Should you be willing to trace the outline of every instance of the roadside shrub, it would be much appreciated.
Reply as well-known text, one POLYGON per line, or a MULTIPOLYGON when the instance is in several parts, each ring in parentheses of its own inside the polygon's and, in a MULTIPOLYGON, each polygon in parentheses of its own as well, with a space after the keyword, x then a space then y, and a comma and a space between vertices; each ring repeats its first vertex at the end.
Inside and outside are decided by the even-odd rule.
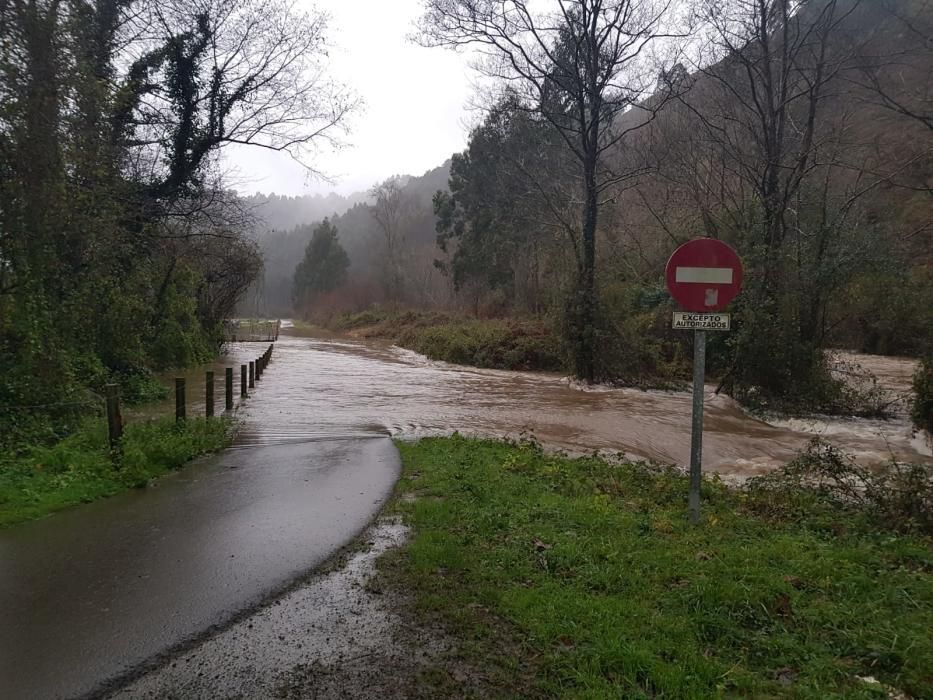
POLYGON ((876 376, 857 362, 837 356, 828 361, 830 376, 833 381, 832 390, 828 397, 830 401, 822 407, 824 412, 841 415, 852 415, 862 417, 887 418, 891 416, 891 406, 898 402, 898 397, 890 394, 879 384, 876 376))
POLYGON ((470 321, 454 321, 425 327, 413 326, 402 332, 398 340, 399 344, 434 359, 460 364, 496 369, 521 370, 560 371, 564 368, 558 338, 543 324, 534 322, 470 321))
POLYGON ((162 400, 168 396, 168 389, 150 370, 143 368, 133 368, 114 377, 114 381, 120 385, 121 398, 129 404, 138 404, 162 400))
POLYGON ((840 405, 844 386, 842 381, 833 377, 823 351, 815 343, 801 340, 793 316, 773 302, 768 308, 752 308, 748 306, 741 308, 735 318, 737 328, 731 341, 735 350, 730 369, 726 370, 728 392, 746 406, 756 410, 770 410, 792 413, 820 412, 833 413, 832 407, 840 405))
POLYGON ((911 409, 911 416, 914 424, 917 428, 922 429, 933 435, 933 354, 923 359, 914 376, 913 381, 914 396, 911 409))
MULTIPOLYGON (((628 386, 673 388, 678 386, 691 375, 688 349, 691 335, 671 330, 670 314, 672 310, 667 292, 661 287, 617 281, 605 284, 601 290, 593 332, 596 347, 595 377, 597 381, 628 386)), ((571 358, 575 357, 579 351, 575 344, 578 309, 572 304, 567 304, 558 323, 565 344, 564 353, 571 358)))
POLYGON ((372 309, 368 309, 357 313, 352 313, 346 314, 337 319, 334 325, 336 330, 351 330, 380 323, 386 320, 388 314, 384 312, 372 309))
POLYGON ((818 438, 814 438, 803 453, 783 468, 748 481, 745 488, 748 506, 758 514, 779 519, 813 524, 819 527, 833 528, 841 515, 860 517, 871 526, 907 532, 916 531, 933 536, 933 468, 927 465, 903 463, 892 461, 874 470, 861 467, 843 452, 818 438))

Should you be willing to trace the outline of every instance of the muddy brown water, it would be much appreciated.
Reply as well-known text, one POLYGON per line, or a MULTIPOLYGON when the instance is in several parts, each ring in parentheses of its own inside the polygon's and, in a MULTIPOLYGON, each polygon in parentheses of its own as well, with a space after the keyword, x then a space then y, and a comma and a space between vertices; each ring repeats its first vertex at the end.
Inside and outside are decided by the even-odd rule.
MULTIPOLYGON (((274 352, 276 388, 257 402, 247 402, 239 445, 256 445, 323 437, 386 434, 403 439, 460 432, 468 435, 517 437, 530 433, 546 445, 573 453, 608 452, 684 466, 688 462, 691 400, 689 392, 585 387, 556 374, 486 370, 432 361, 418 354, 381 341, 317 337, 286 322, 274 352)), ((913 432, 905 414, 888 420, 834 418, 761 420, 749 415, 735 402, 707 387, 705 406, 704 469, 739 478, 761 473, 791 460, 816 434, 839 446, 862 463, 871 464, 891 459, 932 462, 929 441, 913 432)), ((891 397, 908 395, 915 362, 909 359, 847 354, 842 358, 872 372, 891 397)), ((239 392, 239 363, 258 355, 266 345, 254 343, 230 344, 229 355, 215 366, 220 379, 225 365, 237 366, 236 388, 239 392)), ((203 411, 203 373, 191 373, 193 412, 203 411)), ((222 385, 218 383, 218 406, 222 401, 222 385)), ((169 400, 162 410, 171 411, 169 400)))

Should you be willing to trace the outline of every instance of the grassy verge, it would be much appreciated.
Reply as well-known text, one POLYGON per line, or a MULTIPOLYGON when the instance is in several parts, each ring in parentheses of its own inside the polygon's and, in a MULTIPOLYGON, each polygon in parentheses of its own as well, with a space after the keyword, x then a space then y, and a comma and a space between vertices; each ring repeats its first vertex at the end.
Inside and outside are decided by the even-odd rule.
POLYGON ((571 459, 545 454, 535 445, 468 440, 457 437, 398 444, 405 466, 393 507, 413 527, 411 542, 381 560, 381 575, 388 585, 411 595, 411 612, 422 626, 438 626, 457 641, 460 655, 478 672, 479 684, 451 678, 442 665, 422 680, 445 690, 515 697, 639 698, 644 697, 701 698, 717 697, 884 698, 894 688, 913 697, 933 697, 933 551, 929 537, 880 528, 863 513, 814 501, 812 518, 794 498, 795 508, 781 509, 774 489, 730 490, 713 481, 704 484, 704 523, 694 528, 685 521, 686 481, 676 473, 633 465, 612 465, 594 458, 571 459))
POLYGON ((191 419, 177 426, 172 418, 128 425, 124 436, 122 457, 116 466, 111 462, 105 421, 97 419, 88 419, 72 434, 53 445, 32 447, 17 455, 0 456, 0 527, 38 518, 79 503, 86 503, 112 495, 128 488, 144 486, 150 480, 178 468, 196 456, 223 448, 228 442, 231 425, 228 419, 219 418, 209 421, 202 419, 191 419))
POLYGON ((559 338, 547 324, 541 321, 524 319, 475 319, 450 316, 442 313, 409 311, 396 313, 370 310, 337 318, 331 325, 335 330, 349 332, 360 337, 387 338, 401 346, 418 352, 432 359, 484 368, 512 370, 568 371, 559 338))

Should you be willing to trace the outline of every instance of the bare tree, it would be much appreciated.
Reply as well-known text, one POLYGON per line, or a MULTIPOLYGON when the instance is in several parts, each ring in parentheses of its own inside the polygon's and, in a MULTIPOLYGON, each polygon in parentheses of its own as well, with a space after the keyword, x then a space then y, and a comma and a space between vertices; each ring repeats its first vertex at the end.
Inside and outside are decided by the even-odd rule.
POLYGON ((870 101, 899 115, 909 117, 933 132, 933 88, 929 76, 933 61, 933 0, 877 0, 877 6, 873 7, 870 19, 874 19, 874 30, 867 40, 860 41, 860 69, 852 80, 865 89, 870 101))
MULTIPOLYGON (((751 186, 762 209, 761 227, 763 244, 772 253, 781 247, 788 230, 787 212, 807 173, 816 165, 815 156, 820 146, 818 128, 828 95, 827 86, 850 65, 851 54, 834 54, 832 38, 860 0, 823 0, 802 5, 795 0, 705 0, 701 19, 709 29, 713 53, 711 65, 701 67, 702 75, 717 87, 705 93, 711 99, 696 110, 712 139, 722 150, 739 177, 751 186)), ((775 270, 766 265, 766 280, 775 270)))
POLYGON ((403 267, 403 251, 405 243, 405 219, 407 215, 408 205, 401 178, 395 176, 371 189, 370 194, 375 200, 372 213, 380 229, 383 239, 385 256, 380 263, 382 270, 384 289, 389 300, 394 303, 400 302, 404 293, 405 282, 403 267))
MULTIPOLYGON (((863 20, 860 0, 706 0, 699 9, 710 52, 698 61, 692 87, 667 114, 658 138, 670 160, 661 171, 665 179, 685 191, 709 234, 737 241, 745 251, 748 273, 740 329, 734 338, 734 354, 724 384, 746 395, 752 390, 787 398, 813 389, 805 385, 819 377, 825 365, 822 350, 827 328, 827 309, 834 293, 846 285, 880 246, 868 234, 861 200, 890 177, 890 173, 872 172, 879 156, 860 128, 865 113, 853 114, 851 77, 857 68, 856 53, 846 34, 863 20)), ((647 207, 664 219, 648 192, 642 192, 647 207)))
POLYGON ((616 153, 626 135, 653 119, 663 100, 645 101, 654 86, 656 70, 647 68, 647 56, 658 41, 671 36, 672 0, 556 0, 552 11, 536 12, 532 3, 521 0, 426 0, 418 38, 425 46, 472 47, 484 58, 477 67, 555 129, 578 166, 578 190, 571 195, 575 217, 570 219, 554 201, 551 213, 559 220, 573 245, 577 269, 576 291, 570 305, 576 374, 591 382, 597 378, 596 347, 597 328, 596 239, 600 208, 614 187, 633 176, 631 172, 614 167, 616 153))

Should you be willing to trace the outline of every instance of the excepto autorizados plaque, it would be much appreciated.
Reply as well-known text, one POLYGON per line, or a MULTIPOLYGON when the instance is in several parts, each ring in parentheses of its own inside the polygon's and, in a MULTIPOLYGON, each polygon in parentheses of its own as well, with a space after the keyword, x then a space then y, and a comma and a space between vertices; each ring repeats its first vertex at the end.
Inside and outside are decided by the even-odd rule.
POLYGON ((726 331, 730 330, 731 322, 731 314, 725 313, 707 313, 673 312, 673 329, 690 330, 719 331, 726 331))

